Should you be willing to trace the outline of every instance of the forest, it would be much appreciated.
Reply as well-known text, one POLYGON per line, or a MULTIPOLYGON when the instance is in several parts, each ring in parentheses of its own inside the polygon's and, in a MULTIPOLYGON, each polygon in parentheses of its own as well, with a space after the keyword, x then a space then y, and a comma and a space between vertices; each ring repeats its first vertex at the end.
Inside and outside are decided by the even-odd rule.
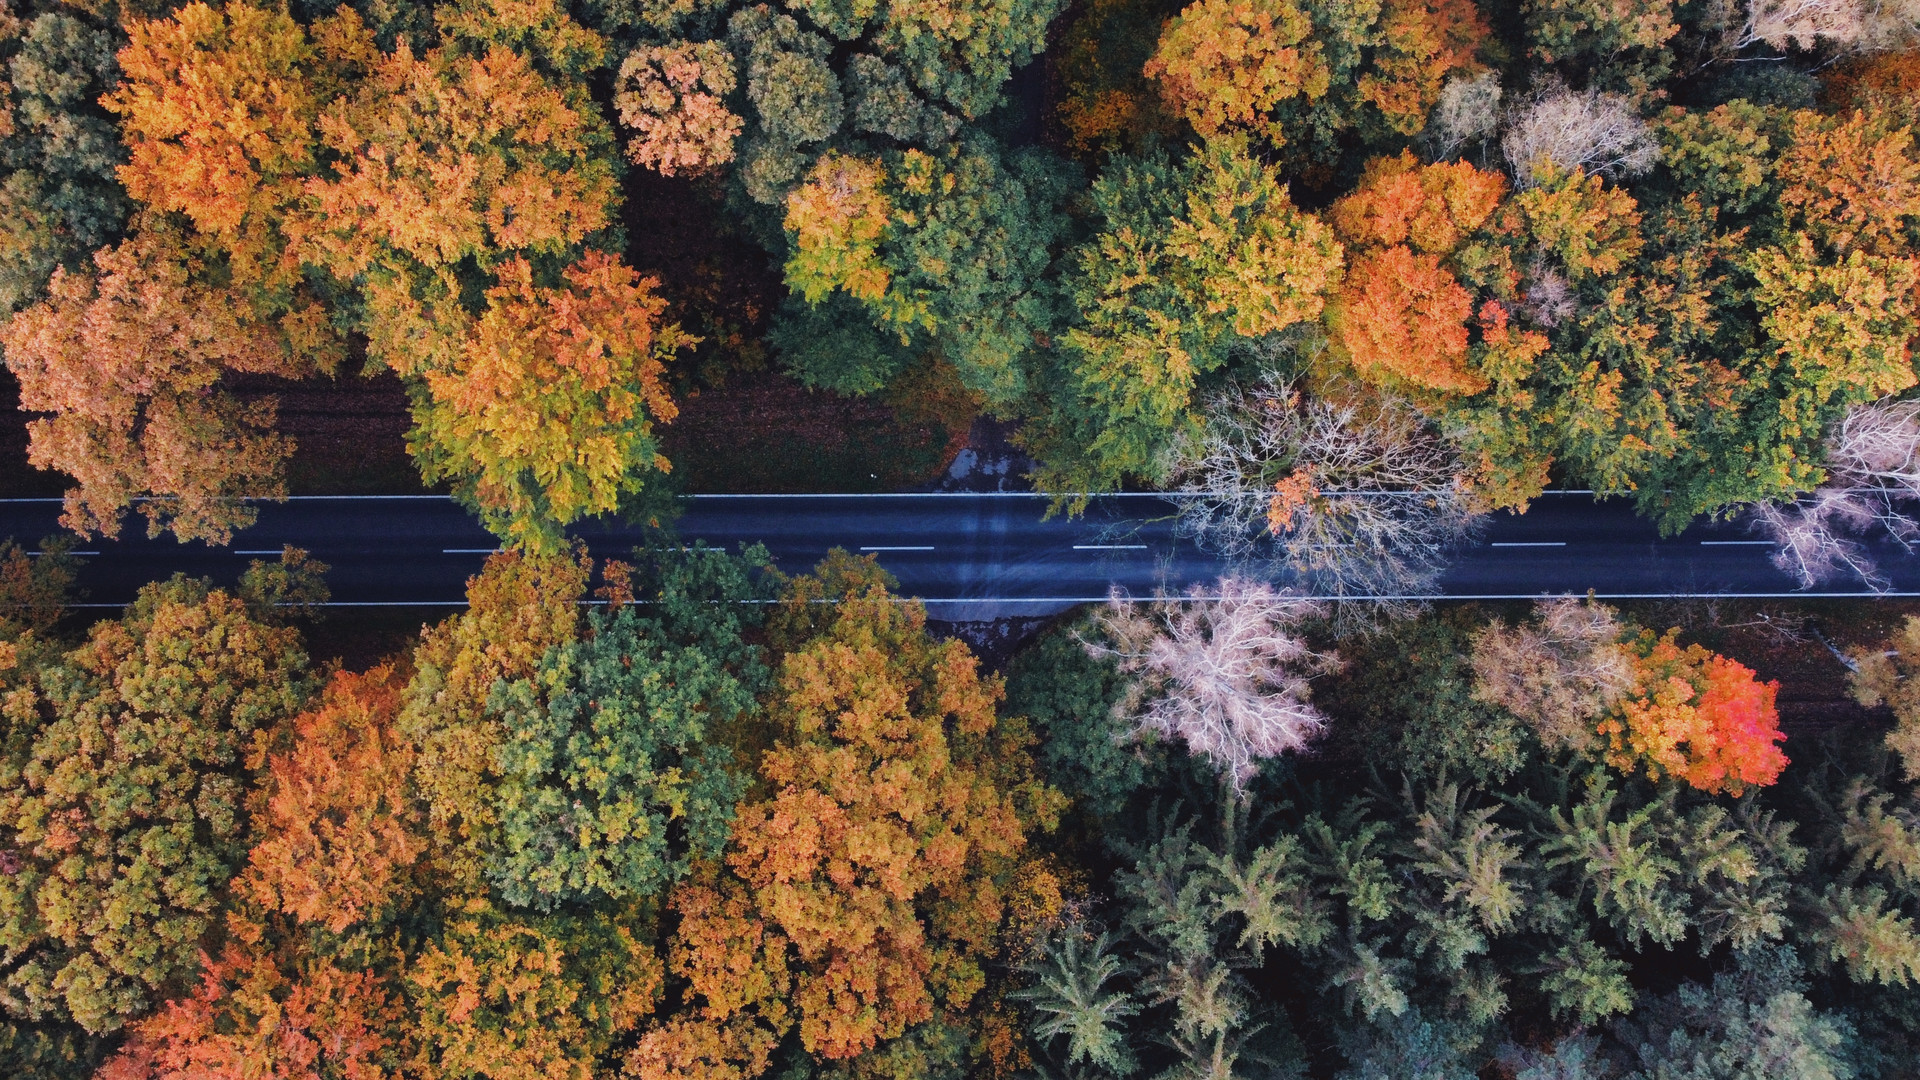
MULTIPOLYGON (((392 631, 327 608, 326 565, 294 546, 233 576, 153 581, 123 610, 83 609, 73 537, 0 545, 0 1075, 38 1080, 1469 1080, 1903 1080, 1920 1074, 1920 607, 1891 601, 1725 613, 1569 596, 1524 603, 1367 604, 1368 596, 1428 594, 1453 544, 1554 489, 1629 500, 1664 531, 1739 514, 1798 583, 1885 587, 1876 542, 1919 543, 1920 5, 1916 0, 1192 0, 6 0, 0 11, 0 393, 17 393, 25 466, 60 476, 69 531, 114 538, 137 511, 151 536, 227 546, 270 500, 305 490, 282 400, 382 380, 404 399, 407 482, 459 499, 500 541, 455 614, 392 631), (669 436, 721 394, 770 385, 934 434, 851 461, 941 465, 976 416, 1001 424, 1060 515, 1114 490, 1179 493, 1182 531, 1233 568, 1214 585, 1068 610, 1002 649, 933 623, 874 559, 837 551, 809 569, 673 533, 690 466, 669 436), (568 529, 613 514, 659 531, 629 555, 586 551, 568 529), (1787 700, 1816 668, 1845 700, 1830 722, 1793 721, 1787 700)), ((726 461, 742 491, 775 483, 768 454, 726 461)))

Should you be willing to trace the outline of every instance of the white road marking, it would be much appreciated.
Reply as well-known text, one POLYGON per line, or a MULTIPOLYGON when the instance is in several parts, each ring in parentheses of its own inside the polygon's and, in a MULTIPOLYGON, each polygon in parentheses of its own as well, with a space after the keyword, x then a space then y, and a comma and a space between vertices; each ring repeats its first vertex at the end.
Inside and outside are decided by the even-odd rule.
POLYGON ((1498 548, 1563 547, 1567 546, 1566 542, 1493 542, 1488 546, 1498 548))
POLYGON ((260 550, 234 550, 231 554, 242 556, 265 555, 279 555, 283 554, 283 549, 264 549, 260 550))
POLYGON ((442 553, 447 554, 492 554, 499 553, 503 550, 499 548, 494 548, 490 549, 442 549, 442 553))
POLYGON ((1073 550, 1146 550, 1150 545, 1142 544, 1077 544, 1072 546, 1073 550))
POLYGON ((1774 546, 1776 542, 1763 540, 1735 540, 1731 541, 1719 540, 1700 541, 1701 546, 1774 546))
POLYGON ((869 552, 920 551, 932 551, 936 549, 932 546, 862 546, 858 550, 869 552))
MULTIPOLYGON (((99 556, 101 553, 97 551, 68 551, 63 554, 71 556, 99 556)), ((49 553, 37 551, 27 553, 29 557, 39 557, 49 553)))

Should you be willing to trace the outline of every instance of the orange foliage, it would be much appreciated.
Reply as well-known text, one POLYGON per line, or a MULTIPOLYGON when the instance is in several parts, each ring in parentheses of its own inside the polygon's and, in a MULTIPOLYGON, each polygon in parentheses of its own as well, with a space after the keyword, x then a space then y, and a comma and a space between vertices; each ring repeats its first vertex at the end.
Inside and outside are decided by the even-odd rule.
POLYGON ((1291 0, 1196 0, 1167 25, 1154 56, 1145 64, 1144 75, 1160 84, 1160 93, 1170 109, 1184 117, 1203 138, 1237 129, 1259 132, 1278 145, 1285 138, 1277 126, 1267 122, 1264 115, 1280 102, 1296 97, 1317 99, 1328 93, 1330 72, 1312 38, 1312 20, 1291 0))
POLYGON ((1778 682, 1759 683, 1752 669, 1693 644, 1683 650, 1674 642, 1676 630, 1656 639, 1650 630, 1636 643, 1638 686, 1597 728, 1608 741, 1607 761, 1625 773, 1643 768, 1652 779, 1670 776, 1706 792, 1740 794, 1748 787, 1774 784, 1788 761, 1776 744, 1783 740, 1775 705, 1778 682))
POLYGON ((159 209, 184 213, 201 233, 214 237, 231 253, 237 280, 284 282, 297 272, 297 261, 278 231, 304 177, 315 168, 315 122, 325 97, 308 70, 316 56, 301 26, 285 13, 234 1, 217 10, 196 1, 164 19, 130 21, 128 45, 118 54, 123 83, 102 104, 120 115, 129 161, 118 171, 131 196, 159 209))
POLYGON ((381 1080, 392 1075, 384 1065, 394 1040, 391 1034, 404 1017, 399 1003, 373 973, 343 970, 329 960, 310 957, 294 964, 270 955, 257 929, 235 921, 244 938, 229 943, 218 957, 205 957, 200 987, 188 995, 168 1002, 155 1015, 131 1025, 131 1037, 119 1054, 100 1069, 95 1080, 234 1080, 339 1077, 349 1080, 381 1080))
POLYGON ((1475 69, 1474 54, 1490 30, 1471 0, 1389 0, 1377 29, 1384 42, 1368 72, 1359 79, 1360 97, 1378 108, 1392 130, 1404 135, 1417 134, 1425 125, 1447 76, 1453 71, 1475 69))
POLYGON ((68 494, 63 524, 81 534, 117 535, 120 516, 138 495, 152 498, 140 505, 153 536, 170 527, 179 538, 226 543, 233 529, 252 523, 255 511, 235 498, 281 496, 281 469, 292 443, 272 433, 276 405, 270 400, 241 404, 217 385, 227 370, 297 376, 304 370, 276 333, 248 319, 251 308, 230 290, 199 284, 165 239, 145 234, 95 254, 96 274, 69 274, 56 269, 47 300, 15 316, 0 334, 8 364, 20 381, 22 408, 55 414, 29 423, 31 463, 69 473, 80 485, 68 494))
POLYGON ((1473 298, 1433 254, 1417 254, 1403 245, 1395 245, 1355 258, 1332 319, 1335 336, 1361 377, 1450 394, 1471 394, 1487 388, 1488 382, 1467 367, 1468 337, 1466 322, 1473 312, 1473 298))
POLYGON ((744 124, 723 102, 736 85, 733 57, 721 42, 681 42, 668 46, 646 46, 636 50, 622 64, 615 103, 622 121, 638 133, 628 144, 629 157, 636 163, 654 168, 666 176, 707 172, 734 159, 733 143, 744 124))
POLYGON ((1060 798, 1033 779, 1024 724, 996 718, 1000 682, 980 675, 976 660, 960 642, 934 643, 926 634, 923 608, 893 602, 875 565, 836 554, 815 578, 796 581, 790 611, 775 617, 774 637, 813 630, 784 660, 775 714, 790 735, 764 756, 760 772, 773 793, 739 808, 725 881, 682 885, 673 902, 684 915, 673 963, 704 1003, 695 1013, 650 1032, 633 1064, 645 1080, 662 1080, 698 1063, 700 1076, 749 1076, 763 1068, 767 1049, 796 1022, 806 1050, 827 1059, 851 1058, 945 1010, 961 1013, 985 983, 979 959, 993 950, 1006 907, 1004 889, 1033 824, 1050 825, 1060 798), (828 612, 807 611, 806 598, 825 592, 841 601, 828 612))
POLYGON ((324 146, 340 157, 337 179, 310 178, 305 185, 316 212, 311 240, 319 257, 338 274, 350 280, 394 253, 437 268, 471 257, 488 267, 514 249, 555 253, 608 225, 617 191, 611 167, 599 152, 606 133, 520 54, 498 46, 479 56, 454 55, 439 49, 417 57, 403 39, 394 54, 378 55, 356 93, 330 107, 318 120, 324 146))
POLYGON ((1357 251, 1331 320, 1337 340, 1363 378, 1448 394, 1471 394, 1487 388, 1487 381, 1468 368, 1468 321, 1473 311, 1473 298, 1442 261, 1494 215, 1507 191, 1504 177, 1463 162, 1422 165, 1409 152, 1368 162, 1356 191, 1336 202, 1329 215, 1338 236, 1357 251))
POLYGON ((270 756, 263 803, 255 812, 252 826, 259 837, 237 887, 264 907, 339 933, 403 899, 403 876, 425 848, 407 784, 415 757, 411 747, 399 742, 392 727, 401 704, 402 681, 388 665, 363 675, 338 672, 326 689, 322 703, 294 720, 292 749, 270 756))
POLYGON ((488 310, 474 325, 452 368, 423 370, 429 400, 416 407, 415 447, 429 479, 450 478, 470 491, 488 525, 519 543, 551 549, 560 542, 555 528, 583 516, 614 511, 622 495, 638 490, 645 470, 667 471, 669 464, 656 450, 652 424, 670 422, 678 412, 663 383, 664 363, 678 348, 697 341, 660 322, 667 302, 654 294, 658 279, 642 277, 611 254, 592 251, 564 271, 562 288, 536 287, 529 263, 517 258, 500 268, 499 283, 487 292, 488 310))
POLYGON ((1268 531, 1275 536, 1284 536, 1291 528, 1295 515, 1307 509, 1321 493, 1308 472, 1296 472, 1276 482, 1274 495, 1269 497, 1267 515, 1268 531))
POLYGON ((1834 254, 1843 255, 1856 251, 1879 256, 1899 256, 1912 252, 1912 235, 1920 222, 1920 156, 1910 129, 1890 127, 1884 120, 1859 111, 1839 120, 1803 111, 1794 117, 1793 140, 1776 167, 1783 184, 1779 202, 1796 224, 1834 254))
POLYGON ((1367 163, 1355 191, 1336 202, 1329 215, 1339 238, 1352 245, 1410 244, 1419 251, 1442 255, 1449 254, 1491 217, 1508 191, 1505 177, 1497 171, 1481 170, 1464 161, 1421 165, 1409 150, 1396 157, 1375 158, 1367 163))

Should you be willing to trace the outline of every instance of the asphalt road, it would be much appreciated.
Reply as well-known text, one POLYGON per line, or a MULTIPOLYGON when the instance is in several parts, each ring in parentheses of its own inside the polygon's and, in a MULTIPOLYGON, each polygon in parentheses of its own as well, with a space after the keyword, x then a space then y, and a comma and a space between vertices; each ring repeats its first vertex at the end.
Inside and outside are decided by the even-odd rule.
MULTIPOLYGON (((1048 500, 1035 494, 958 494, 690 496, 678 526, 682 538, 731 547, 743 542, 764 541, 784 570, 805 570, 834 546, 872 553, 901 580, 901 592, 926 599, 935 618, 964 619, 1042 613, 1105 597, 1111 584, 1139 595, 1216 578, 1222 563, 1172 535, 1173 505, 1155 496, 1097 497, 1083 518, 1042 520, 1048 500)), ((497 544, 466 512, 443 497, 302 497, 261 506, 259 521, 225 549, 144 537, 144 520, 130 515, 121 540, 85 542, 81 586, 90 604, 124 604, 141 584, 179 571, 231 581, 251 558, 276 555, 283 543, 297 544, 328 564, 336 604, 450 606, 463 602, 464 582, 497 544)), ((1549 493, 1524 516, 1497 515, 1477 542, 1459 550, 1442 584, 1445 597, 1512 598, 1591 590, 1612 598, 1695 595, 1806 596, 1767 561, 1770 548, 1731 526, 1700 526, 1666 539, 1622 501, 1597 502, 1584 493, 1549 493)), ((58 500, 0 500, 0 534, 29 542, 58 531, 58 500)), ((594 522, 576 531, 597 555, 618 555, 630 548, 639 532, 616 523, 594 522)), ((1897 595, 1920 595, 1920 560, 1893 549, 1879 554, 1897 595)), ((1813 595, 1871 595, 1858 584, 1842 583, 1813 595)))

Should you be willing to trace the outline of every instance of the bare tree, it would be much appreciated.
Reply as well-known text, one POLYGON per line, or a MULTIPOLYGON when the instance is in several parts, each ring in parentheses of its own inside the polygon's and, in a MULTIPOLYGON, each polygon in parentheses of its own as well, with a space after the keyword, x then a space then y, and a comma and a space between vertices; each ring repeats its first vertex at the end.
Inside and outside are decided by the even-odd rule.
POLYGON ((1204 432, 1177 445, 1170 473, 1182 497, 1180 530, 1243 567, 1289 573, 1306 592, 1334 599, 1416 598, 1433 594, 1449 548, 1468 537, 1478 522, 1455 448, 1412 403, 1390 395, 1307 398, 1282 381, 1249 388, 1231 387, 1208 402, 1204 432))
POLYGON ((1651 169, 1659 160, 1657 141, 1626 96, 1594 90, 1574 91, 1555 81, 1549 81, 1510 111, 1502 148, 1518 184, 1528 187, 1545 168, 1617 177, 1638 175, 1651 169))
POLYGON ((1735 46, 1743 47, 1762 42, 1780 51, 1790 48, 1809 51, 1824 43, 1842 52, 1868 52, 1904 49, 1920 41, 1920 0, 1750 0, 1747 21, 1735 46))
POLYGON ((1503 92, 1496 72, 1488 71, 1471 78, 1455 75, 1445 83, 1429 120, 1427 134, 1436 160, 1451 159, 1472 144, 1491 137, 1497 130, 1500 118, 1500 103, 1503 92))
POLYGON ((1620 642, 1624 632, 1612 608, 1587 600, 1558 596, 1539 601, 1532 620, 1510 627, 1497 621, 1480 631, 1473 641, 1471 664, 1476 676, 1474 697, 1504 708, 1528 724, 1548 747, 1586 748, 1594 737, 1593 722, 1634 685, 1632 660, 1620 642))
POLYGON ((1122 671, 1133 676, 1127 696, 1116 704, 1115 716, 1134 722, 1137 730, 1184 741, 1191 752, 1207 758, 1238 791, 1256 771, 1258 760, 1301 750, 1325 727, 1326 719, 1311 703, 1310 678, 1339 668, 1338 655, 1313 651, 1299 631, 1304 621, 1325 616, 1326 606, 1253 581, 1223 577, 1216 587, 1195 586, 1185 597, 1137 604, 1116 589, 1097 618, 1098 635, 1082 639, 1090 654, 1116 658, 1122 671))
POLYGON ((1856 576, 1876 591, 1889 586, 1861 538, 1881 530, 1910 552, 1920 541, 1920 527, 1909 504, 1920 497, 1920 401, 1882 400, 1853 407, 1829 432, 1826 441, 1827 482, 1795 500, 1760 504, 1751 511, 1750 528, 1777 544, 1772 561, 1807 589, 1842 576, 1856 576))

